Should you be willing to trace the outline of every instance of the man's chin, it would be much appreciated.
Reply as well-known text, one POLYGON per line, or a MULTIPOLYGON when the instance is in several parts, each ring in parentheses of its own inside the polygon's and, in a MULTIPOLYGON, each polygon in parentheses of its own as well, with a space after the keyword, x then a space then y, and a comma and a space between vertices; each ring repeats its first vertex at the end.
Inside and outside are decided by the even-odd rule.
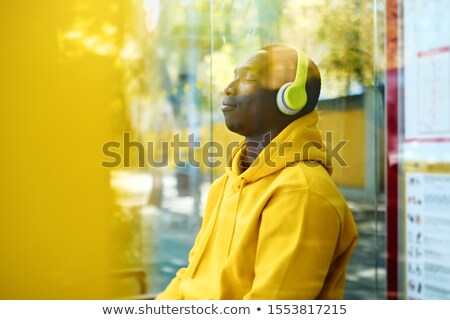
POLYGON ((240 132, 242 128, 241 127, 238 123, 231 121, 225 119, 225 123, 229 131, 239 134, 241 134, 240 132))

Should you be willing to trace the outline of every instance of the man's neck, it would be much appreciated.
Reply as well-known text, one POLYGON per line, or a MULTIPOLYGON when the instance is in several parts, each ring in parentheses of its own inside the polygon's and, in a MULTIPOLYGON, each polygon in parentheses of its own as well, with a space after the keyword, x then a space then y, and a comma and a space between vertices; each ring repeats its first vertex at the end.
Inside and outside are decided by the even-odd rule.
POLYGON ((272 130, 265 134, 261 135, 253 136, 249 136, 245 137, 246 145, 245 151, 242 156, 240 163, 241 168, 242 172, 246 171, 255 160, 262 151, 282 130, 272 130))

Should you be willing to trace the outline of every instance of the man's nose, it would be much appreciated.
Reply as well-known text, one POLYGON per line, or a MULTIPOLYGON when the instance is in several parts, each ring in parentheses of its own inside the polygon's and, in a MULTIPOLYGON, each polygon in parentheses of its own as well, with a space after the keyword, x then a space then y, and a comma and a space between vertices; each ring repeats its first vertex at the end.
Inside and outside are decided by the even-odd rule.
POLYGON ((236 84, 236 80, 233 80, 226 86, 224 90, 224 94, 228 96, 231 95, 235 95, 237 93, 236 84))

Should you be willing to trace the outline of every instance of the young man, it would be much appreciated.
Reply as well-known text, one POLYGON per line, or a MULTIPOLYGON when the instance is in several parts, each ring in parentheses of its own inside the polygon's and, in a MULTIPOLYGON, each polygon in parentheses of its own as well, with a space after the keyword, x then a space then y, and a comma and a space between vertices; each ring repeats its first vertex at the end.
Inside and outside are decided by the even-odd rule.
POLYGON ((346 267, 357 240, 357 232, 352 215, 343 197, 331 179, 331 165, 317 127, 318 113, 315 109, 320 91, 320 74, 315 64, 302 52, 290 47, 279 45, 273 45, 264 48, 244 60, 235 70, 235 79, 226 87, 222 109, 227 127, 245 138, 233 155, 225 174, 212 184, 202 226, 189 257, 189 265, 179 271, 167 288, 156 299, 339 299, 343 297, 346 267), (286 83, 294 81, 294 89, 286 95, 282 95, 286 83), (279 107, 287 100, 287 106, 279 107))

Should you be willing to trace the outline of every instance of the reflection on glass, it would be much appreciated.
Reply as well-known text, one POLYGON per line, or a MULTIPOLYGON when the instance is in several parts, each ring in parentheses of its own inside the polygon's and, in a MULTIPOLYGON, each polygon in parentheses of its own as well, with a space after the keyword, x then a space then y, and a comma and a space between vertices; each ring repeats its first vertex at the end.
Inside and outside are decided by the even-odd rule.
MULTIPOLYGON (((233 78, 232 69, 246 54, 266 45, 276 42, 290 44, 303 49, 319 64, 323 80, 321 100, 318 105, 323 119, 321 129, 324 135, 326 131, 339 132, 330 142, 335 145, 342 141, 349 141, 340 151, 348 166, 336 166, 334 178, 351 204, 360 227, 361 239, 349 270, 347 298, 375 298, 377 288, 383 281, 383 266, 378 261, 379 249, 372 244, 378 241, 382 244, 382 223, 378 216, 380 175, 379 171, 383 146, 379 143, 380 127, 372 125, 379 119, 378 89, 374 89, 374 58, 373 1, 366 0, 316 1, 255 1, 249 0, 227 1, 196 0, 190 1, 147 1, 133 1, 126 6, 125 27, 119 58, 116 63, 123 75, 123 97, 117 104, 125 106, 122 111, 127 120, 125 131, 130 133, 130 142, 141 142, 145 158, 142 166, 138 148, 134 147, 130 152, 130 167, 117 167, 112 180, 119 193, 123 195, 121 206, 130 212, 128 218, 136 221, 135 228, 138 262, 147 272, 152 294, 158 292, 166 286, 176 270, 187 263, 187 256, 200 225, 204 201, 211 180, 223 173, 228 149, 220 159, 208 143, 212 141, 224 147, 241 139, 226 129, 219 109, 224 87, 233 78), (216 160, 220 160, 217 166, 210 165, 216 160)), ((83 44, 82 48, 102 48, 99 52, 106 52, 107 36, 115 31, 107 22, 99 25, 99 31, 78 42, 83 44)), ((62 43, 70 43, 87 35, 87 27, 76 23, 62 38, 62 43)), ((108 51, 114 49, 116 44, 110 44, 108 51)), ((117 140, 124 142, 123 136, 117 140)))

